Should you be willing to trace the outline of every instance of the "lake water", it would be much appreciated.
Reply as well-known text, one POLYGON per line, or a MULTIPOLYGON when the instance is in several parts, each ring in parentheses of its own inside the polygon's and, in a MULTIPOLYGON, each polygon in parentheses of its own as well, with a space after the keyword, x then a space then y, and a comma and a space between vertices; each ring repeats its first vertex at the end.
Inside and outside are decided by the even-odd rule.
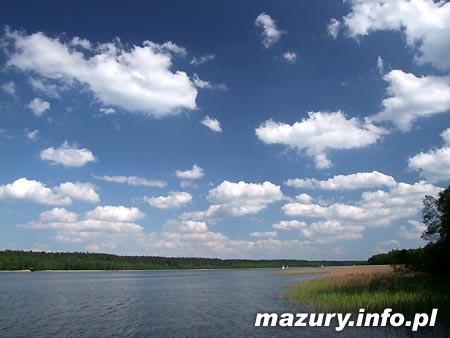
POLYGON ((310 275, 274 275, 271 270, 257 270, 150 271, 138 272, 86 272, 80 273, 62 272, 0 273, 0 337, 30 337, 35 338, 46 337, 150 337, 154 338, 189 337, 205 338, 262 337, 359 337, 369 338, 374 337, 450 337, 449 331, 443 328, 423 329, 415 333, 405 328, 347 328, 340 333, 329 327, 318 328, 304 327, 285 328, 275 327, 254 327, 256 312, 307 312, 306 308, 288 303, 281 295, 292 282, 314 278, 310 275))

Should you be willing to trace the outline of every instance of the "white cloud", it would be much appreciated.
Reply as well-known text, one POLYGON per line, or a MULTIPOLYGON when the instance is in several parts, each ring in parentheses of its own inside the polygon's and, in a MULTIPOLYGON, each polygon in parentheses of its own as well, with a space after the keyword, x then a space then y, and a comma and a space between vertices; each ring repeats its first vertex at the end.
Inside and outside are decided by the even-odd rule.
POLYGON ((212 118, 207 115, 200 123, 201 123, 210 129, 215 132, 222 132, 222 127, 221 129, 220 123, 217 119, 213 118, 212 118))
POLYGON ((255 214, 266 208, 270 204, 283 199, 283 195, 279 186, 275 185, 270 182, 258 183, 248 183, 241 181, 237 183, 228 181, 224 181, 215 188, 210 190, 208 194, 208 200, 212 203, 206 210, 189 212, 184 213, 178 217, 183 220, 208 220, 211 224, 220 218, 230 216, 242 216, 251 214, 255 214))
POLYGON ((288 221, 281 221, 271 226, 275 229, 291 231, 289 230, 298 230, 305 238, 318 244, 325 244, 335 242, 341 240, 353 240, 362 238, 362 232, 366 229, 362 226, 356 225, 342 225, 339 221, 333 220, 326 220, 313 223, 309 225, 303 221, 293 220, 288 221))
POLYGON ((395 186, 396 182, 393 177, 381 173, 377 171, 371 172, 363 172, 347 175, 337 175, 327 180, 320 181, 316 179, 289 179, 284 183, 288 186, 299 188, 306 188, 313 189, 318 188, 326 190, 351 190, 384 186, 395 186))
POLYGON ((117 113, 116 112, 116 110, 112 108, 100 108, 99 112, 105 115, 109 115, 117 113))
POLYGON ((61 164, 66 167, 80 167, 90 162, 94 162, 96 159, 92 153, 92 152, 85 148, 79 149, 75 145, 71 145, 66 141, 58 148, 51 147, 41 151, 40 156, 41 160, 47 160, 52 162, 52 164, 61 164))
MULTIPOLYGON (((81 84, 90 89, 98 101, 107 106, 116 106, 130 112, 156 117, 178 114, 184 109, 195 109, 197 91, 185 72, 180 71, 172 72, 172 54, 185 55, 185 49, 170 42, 158 44, 145 40, 141 46, 134 46, 127 51, 117 38, 111 43, 98 44, 96 48, 88 52, 75 46, 71 47, 58 39, 49 38, 41 32, 28 35, 15 31, 8 31, 5 36, 11 43, 8 64, 26 72, 32 72, 43 78, 57 82, 62 81, 71 85, 81 84)), ((77 46, 81 43, 86 46, 90 42, 79 38, 77 46)))
POLYGON ((444 113, 450 109, 450 82, 447 77, 427 76, 417 77, 413 74, 404 72, 400 70, 393 70, 384 76, 384 80, 389 83, 387 90, 389 97, 382 101, 383 111, 373 117, 373 121, 390 121, 396 125, 401 131, 408 131, 415 120, 421 117, 427 117, 439 113, 444 113))
POLYGON ((249 234, 251 237, 260 238, 276 238, 277 236, 277 232, 275 231, 268 231, 266 232, 253 232, 249 234))
POLYGON ((448 145, 441 148, 431 150, 427 152, 422 152, 408 159, 408 165, 409 169, 418 171, 420 175, 426 178, 429 182, 434 183, 450 179, 450 146, 449 142, 450 136, 450 128, 447 128, 441 135, 444 140, 444 144, 448 145))
POLYGON ((441 137, 443 138, 444 142, 444 143, 446 146, 450 146, 450 128, 447 129, 442 132, 444 133, 441 133, 441 137))
POLYGON ((10 81, 3 84, 2 84, 0 88, 6 93, 10 95, 15 95, 16 93, 16 87, 14 82, 12 81, 10 81))
POLYGON ((80 38, 77 36, 73 38, 70 43, 73 46, 79 46, 87 50, 92 50, 93 47, 92 46, 89 40, 80 38))
POLYGON ((208 230, 207 226, 205 222, 187 221, 183 221, 169 220, 164 226, 164 231, 169 232, 195 233, 204 233, 208 231, 208 230))
POLYGON ((380 190, 362 193, 360 201, 353 204, 336 203, 323 206, 318 204, 307 204, 295 202, 286 204, 281 208, 285 215, 289 216, 311 218, 321 218, 325 220, 332 220, 348 225, 358 225, 363 224, 368 227, 374 227, 387 226, 398 220, 417 216, 421 209, 423 199, 425 195, 436 195, 442 189, 422 181, 412 185, 404 183, 399 183, 391 188, 388 192, 380 190))
POLYGON ((254 214, 264 209, 271 203, 281 200, 283 197, 280 187, 269 182, 259 183, 247 183, 243 181, 236 183, 227 181, 223 181, 219 186, 209 191, 208 199, 215 204, 220 205, 220 211, 236 216, 240 216, 250 214, 254 214))
POLYGON ((295 199, 301 203, 306 204, 310 204, 313 202, 313 198, 310 195, 303 193, 296 196, 295 199))
POLYGON ((344 23, 347 27, 349 36, 354 37, 366 36, 371 32, 379 30, 390 30, 399 31, 405 34, 407 45, 417 51, 415 59, 418 64, 423 64, 430 63, 439 69, 443 70, 450 69, 450 60, 447 55, 450 55, 450 3, 446 3, 442 1, 437 2, 430 0, 392 0, 388 1, 376 0, 367 1, 365 0, 350 0, 351 12, 344 17, 344 23))
POLYGON ((27 138, 31 141, 33 141, 33 142, 37 140, 39 133, 39 129, 38 131, 37 129, 33 131, 25 130, 25 134, 27 138))
POLYGON ((77 221, 78 215, 75 213, 69 211, 64 208, 55 208, 48 211, 42 212, 39 217, 39 219, 43 222, 64 222, 68 223, 71 222, 75 222, 77 221))
POLYGON ((167 182, 159 180, 150 180, 142 177, 132 176, 110 176, 106 175, 100 176, 96 176, 94 175, 95 178, 101 180, 108 182, 121 183, 126 183, 132 186, 136 186, 157 187, 162 188, 167 186, 167 182))
POLYGON ((380 240, 379 245, 383 246, 394 247, 398 247, 400 243, 398 240, 390 239, 392 240, 387 240, 381 241, 380 240))
POLYGON ((27 106, 30 110, 32 110, 35 115, 39 117, 43 115, 43 114, 46 110, 50 109, 50 103, 42 100, 38 98, 36 98, 31 101, 30 102, 27 106))
POLYGON ((384 60, 379 56, 378 55, 377 62, 377 67, 378 71, 380 74, 384 74, 384 60))
POLYGON ((365 229, 363 226, 351 225, 343 225, 339 222, 334 220, 325 220, 327 221, 316 222, 311 224, 309 228, 302 230, 302 232, 305 237, 314 237, 317 242, 323 244, 330 243, 342 240, 354 240, 363 238, 362 233, 365 229))
POLYGON ((316 168, 322 169, 330 167, 331 163, 328 159, 326 153, 327 149, 352 149, 366 147, 377 142, 386 131, 383 129, 374 125, 369 121, 365 119, 364 123, 355 118, 347 119, 341 111, 328 113, 326 112, 312 112, 308 113, 308 117, 291 125, 285 123, 269 120, 255 130, 257 137, 266 144, 282 144, 300 150, 306 150, 307 155, 315 157, 316 168))
POLYGON ((215 59, 216 55, 214 54, 206 54, 206 55, 199 57, 201 58, 193 57, 193 58, 190 62, 190 64, 197 65, 199 65, 215 59))
POLYGON ((140 232, 144 229, 140 225, 129 222, 113 221, 109 221, 93 219, 87 219, 74 222, 47 222, 39 221, 18 225, 18 227, 37 230, 43 230, 47 229, 52 230, 56 230, 59 232, 57 238, 59 241, 72 242, 70 241, 81 242, 76 239, 80 236, 87 237, 88 239, 98 234, 103 234, 107 232, 118 232, 129 233, 140 232), (96 231, 99 233, 93 233, 90 231, 96 231))
POLYGON ((190 170, 183 171, 177 170, 175 173, 178 178, 188 180, 195 180, 200 178, 204 176, 204 174, 203 169, 196 164, 194 164, 192 169, 190 170))
POLYGON ((47 83, 40 79, 36 79, 30 76, 29 81, 29 82, 33 90, 52 98, 60 98, 60 96, 59 92, 67 89, 67 86, 63 84, 58 84, 47 83))
POLYGON ((72 203, 72 200, 77 200, 92 203, 96 203, 101 201, 92 184, 87 183, 77 183, 68 182, 62 183, 58 186, 51 188, 46 187, 46 185, 38 181, 33 180, 29 180, 26 178, 20 178, 13 182, 13 183, 0 186, 0 199, 9 200, 22 200, 35 202, 48 205, 67 205, 72 203))
POLYGON ((287 62, 292 64, 296 62, 297 60, 297 54, 294 52, 288 52, 290 51, 283 53, 283 57, 287 62))
POLYGON ((413 240, 421 240, 421 236, 424 231, 426 230, 426 226, 422 223, 415 220, 410 220, 408 221, 409 225, 405 226, 400 226, 400 230, 399 235, 404 238, 406 239, 413 240))
POLYGON ((204 220, 209 220, 211 224, 213 218, 220 214, 221 210, 221 205, 216 204, 208 207, 208 209, 204 211, 200 211, 186 212, 180 215, 180 219, 185 220, 197 220, 195 221, 204 220))
POLYGON ((61 184, 56 188, 54 188, 55 192, 56 192, 62 195, 67 196, 75 200, 83 201, 93 203, 97 203, 100 201, 100 197, 96 192, 93 185, 89 183, 78 183, 66 182, 61 184))
POLYGON ((283 230, 300 230, 305 229, 307 228, 307 224, 305 222, 296 220, 291 220, 289 221, 281 221, 278 223, 272 225, 272 226, 274 229, 283 230))
POLYGON ((87 212, 86 215, 87 219, 93 219, 102 221, 125 222, 132 222, 145 217, 145 214, 135 207, 128 208, 123 206, 99 206, 92 210, 87 212))
POLYGON ((171 191, 173 192, 169 192, 168 196, 150 197, 144 197, 144 201, 145 201, 152 206, 157 208, 164 209, 176 209, 181 207, 188 203, 193 199, 192 195, 186 192, 181 192, 175 191, 177 192, 171 191))
POLYGON ((335 39, 338 37, 341 24, 337 19, 333 18, 331 18, 328 24, 327 28, 327 32, 330 37, 334 39, 335 39))
POLYGON ((211 84, 210 82, 200 79, 198 75, 194 73, 193 80, 193 84, 197 87, 203 89, 217 89, 226 90, 228 89, 226 85, 222 83, 218 84, 211 84))
POLYGON ((263 30, 261 33, 263 40, 262 42, 266 49, 268 48, 279 40, 281 36, 284 32, 279 30, 274 19, 272 19, 268 14, 264 13, 259 14, 255 21, 255 25, 263 30))
POLYGON ((42 204, 53 205, 69 205, 72 201, 70 197, 61 195, 57 193, 53 190, 47 187, 41 182, 24 178, 20 178, 10 184, 2 185, 0 187, 0 199, 7 200, 17 200, 30 201, 42 204))

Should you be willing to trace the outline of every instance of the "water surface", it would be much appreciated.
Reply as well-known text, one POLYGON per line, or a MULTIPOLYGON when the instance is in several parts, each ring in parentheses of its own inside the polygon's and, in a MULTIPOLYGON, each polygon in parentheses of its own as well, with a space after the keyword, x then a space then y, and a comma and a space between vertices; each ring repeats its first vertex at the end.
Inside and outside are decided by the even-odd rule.
POLYGON ((274 275, 271 270, 256 270, 210 270, 119 272, 46 272, 24 273, 0 273, 0 337, 83 337, 150 337, 154 338, 181 337, 215 338, 248 337, 345 337, 353 338, 389 337, 450 337, 449 331, 442 329, 426 329, 413 334, 405 328, 348 328, 338 333, 332 328, 304 328, 254 327, 256 312, 307 312, 307 308, 292 304, 282 297, 283 293, 291 283, 316 277, 312 275, 274 275))

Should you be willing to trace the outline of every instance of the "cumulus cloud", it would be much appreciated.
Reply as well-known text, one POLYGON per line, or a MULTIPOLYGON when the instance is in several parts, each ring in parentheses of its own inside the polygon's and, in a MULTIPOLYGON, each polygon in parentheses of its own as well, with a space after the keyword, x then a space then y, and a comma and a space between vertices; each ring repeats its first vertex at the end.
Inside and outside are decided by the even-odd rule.
POLYGON ((35 115, 39 117, 43 115, 46 110, 50 109, 50 103, 42 100, 38 98, 36 98, 31 101, 30 102, 27 106, 30 110, 32 110, 35 115))
POLYGON ((441 135, 446 146, 438 149, 433 149, 427 152, 422 152, 413 156, 408 159, 408 165, 409 169, 418 171, 420 175, 426 178, 429 182, 434 183, 450 179, 450 128, 447 128, 441 135))
POLYGON ((272 225, 272 226, 274 229, 283 230, 301 230, 306 229, 308 225, 305 222, 296 220, 291 220, 287 221, 281 221, 277 223, 272 225))
POLYGON ((259 14, 255 21, 255 25, 260 28, 262 28, 261 34, 263 38, 262 42, 265 48, 268 48, 275 43, 278 42, 281 36, 284 32, 278 29, 277 25, 274 19, 272 19, 268 14, 264 13, 259 14))
POLYGON ((164 226, 164 231, 169 232, 195 233, 204 233, 208 231, 208 230, 207 226, 205 222, 187 221, 168 220, 164 226))
POLYGON ((195 180, 200 178, 204 176, 204 172, 202 168, 196 164, 194 164, 192 169, 184 171, 178 170, 175 173, 178 178, 186 180, 195 180))
POLYGON ((296 230, 300 232, 300 234, 308 240, 318 244, 326 244, 342 240, 353 240, 362 238, 362 232, 366 229, 362 226, 358 225, 344 225, 335 220, 326 220, 312 223, 308 225, 308 224, 302 221, 295 220, 281 221, 271 226, 275 229, 291 231, 289 230, 296 230))
POLYGON ((450 69, 450 60, 447 55, 450 55, 450 3, 446 3, 442 1, 422 0, 393 0, 389 1, 375 0, 368 1, 364 0, 350 0, 351 12, 344 17, 344 23, 348 30, 349 36, 356 38, 367 35, 373 31, 384 30, 401 31, 406 37, 406 41, 407 45, 416 51, 415 61, 419 64, 423 64, 430 63, 435 67, 442 70, 450 69))
POLYGON ((200 123, 201 123, 207 127, 211 130, 215 132, 222 132, 222 129, 220 123, 217 119, 213 118, 212 118, 207 115, 200 123))
POLYGON ((425 195, 436 195, 442 189, 431 184, 422 181, 414 184, 398 183, 387 191, 379 190, 371 192, 363 192, 359 201, 353 204, 336 203, 327 205, 311 204, 307 204, 295 202, 286 204, 281 208, 285 215, 294 217, 317 218, 336 221, 348 225, 357 225, 364 224, 364 226, 373 227, 387 226, 391 224, 395 221, 416 216, 420 210, 422 205, 422 200, 425 195))
POLYGON ((292 64, 296 62, 297 60, 297 54, 294 52, 285 52, 283 55, 284 60, 288 61, 287 62, 292 64))
POLYGON ((55 239, 64 242, 83 242, 107 236, 108 233, 141 233, 143 229, 140 225, 131 222, 137 219, 142 218, 143 214, 135 208, 131 208, 107 206, 108 207, 99 207, 86 213, 86 218, 79 220, 81 216, 62 208, 57 208, 41 213, 38 220, 23 224, 17 226, 21 228, 37 230, 52 230, 56 231, 55 239))
POLYGON ((314 157, 316 168, 321 169, 327 168, 332 165, 331 161, 327 158, 326 150, 352 149, 366 147, 375 143, 387 132, 385 130, 372 124, 369 120, 362 122, 355 118, 348 119, 341 111, 328 113, 326 112, 312 112, 308 113, 308 117, 291 125, 285 123, 268 120, 255 130, 257 137, 263 142, 267 144, 280 144, 300 150, 306 150, 306 154, 314 157))
POLYGON ((415 120, 422 117, 427 117, 450 110, 450 82, 447 77, 429 76, 417 77, 413 74, 404 72, 400 70, 392 70, 383 77, 389 84, 387 92, 390 96, 382 101, 383 110, 378 114, 373 117, 373 121, 390 121, 396 125, 400 130, 405 131, 410 130, 415 120))
POLYGON ((176 209, 181 207, 188 203, 193 199, 192 195, 186 192, 172 191, 167 196, 151 197, 144 197, 144 201, 145 201, 152 206, 161 209, 176 209))
POLYGON ((53 189, 58 193, 64 196, 67 196, 73 199, 93 203, 97 203, 100 201, 100 197, 96 192, 93 185, 89 183, 80 183, 66 182, 61 184, 57 188, 53 189))
POLYGON ((86 215, 87 219, 93 219, 103 221, 126 222, 132 222, 145 217, 145 214, 135 207, 128 208, 123 206, 99 206, 92 210, 87 212, 86 215))
POLYGON ((80 84, 89 89, 99 102, 105 105, 119 107, 126 111, 144 114, 148 116, 159 117, 177 114, 183 110, 196 108, 196 102, 197 90, 185 72, 171 70, 173 55, 186 55, 185 49, 171 42, 157 44, 150 41, 144 41, 141 46, 135 45, 130 49, 126 49, 118 39, 108 43, 99 44, 91 50, 86 51, 86 47, 93 44, 87 40, 78 38, 75 43, 66 43, 57 38, 51 38, 40 32, 28 35, 22 32, 14 31, 7 31, 5 40, 9 42, 9 59, 7 65, 28 72, 35 74, 49 81, 60 82, 73 86, 80 84))
POLYGON ((132 186, 137 186, 156 187, 163 188, 167 186, 167 182, 159 180, 150 180, 146 178, 134 176, 107 176, 109 175, 98 176, 94 175, 94 178, 104 181, 108 182, 121 183, 125 183, 132 186))
POLYGON ((337 175, 327 180, 307 179, 289 179, 284 183, 288 186, 299 188, 315 189, 317 188, 327 190, 351 190, 384 186, 395 186, 396 182, 394 178, 376 171, 370 172, 363 172, 347 175, 337 175))
POLYGON ((71 39, 70 45, 75 46, 79 46, 87 50, 92 50, 93 47, 92 46, 90 41, 86 39, 83 39, 77 36, 71 39))
POLYGON ((266 208, 270 204, 283 199, 283 195, 279 186, 267 181, 263 183, 247 183, 243 181, 236 183, 234 182, 224 181, 219 185, 208 192, 208 199, 211 203, 207 210, 182 213, 179 217, 184 220, 207 220, 214 223, 216 219, 231 216, 242 216, 251 214, 255 214, 266 208))
POLYGON ((64 208, 55 208, 41 213, 39 217, 40 220, 44 222, 63 222, 67 223, 72 222, 76 222, 78 217, 79 216, 75 213, 69 211, 64 208))
POLYGON ((41 182, 24 178, 20 178, 13 182, 13 183, 0 186, 0 199, 7 200, 19 200, 30 201, 42 204, 53 205, 66 205, 72 202, 69 196, 62 196, 46 186, 41 182))
POLYGON ((277 232, 275 231, 268 231, 266 232, 253 232, 249 234, 251 237, 260 238, 276 238, 277 236, 277 232))
POLYGON ((54 148, 52 147, 42 150, 40 154, 40 159, 49 161, 53 164, 61 164, 66 167, 80 167, 90 162, 94 162, 96 159, 92 153, 92 152, 85 148, 79 149, 75 145, 71 145, 65 140, 62 145, 58 148, 54 148))
POLYGON ((333 18, 331 18, 327 26, 327 32, 329 36, 333 39, 335 39, 338 37, 341 24, 337 19, 333 18))
POLYGON ((254 214, 264 209, 271 203, 281 200, 283 197, 280 187, 270 182, 258 183, 247 183, 243 181, 236 183, 235 182, 223 181, 219 186, 209 191, 208 199, 215 204, 220 206, 220 210, 235 216, 240 216, 250 214, 254 214))
POLYGON ((95 203, 99 201, 100 199, 93 186, 88 183, 77 183, 67 182, 63 183, 58 186, 51 188, 46 187, 46 185, 38 181, 25 178, 19 178, 12 183, 0 186, 0 199, 7 200, 18 200, 29 201, 49 205, 66 205, 71 204, 73 200, 77 200, 86 202, 95 203))

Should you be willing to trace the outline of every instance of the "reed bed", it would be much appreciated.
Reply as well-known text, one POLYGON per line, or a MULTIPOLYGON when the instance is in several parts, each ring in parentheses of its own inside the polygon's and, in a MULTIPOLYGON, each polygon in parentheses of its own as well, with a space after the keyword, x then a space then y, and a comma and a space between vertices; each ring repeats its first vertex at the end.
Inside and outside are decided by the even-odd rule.
POLYGON ((371 312, 381 312, 386 308, 391 308, 396 312, 400 312, 406 315, 412 315, 418 312, 425 312, 430 313, 433 308, 439 308, 439 317, 450 320, 450 281, 423 273, 400 270, 382 266, 375 267, 367 266, 365 267, 356 267, 345 269, 337 269, 330 275, 293 285, 286 294, 288 298, 305 305, 310 305, 316 309, 349 312, 357 312, 361 307, 371 312))

